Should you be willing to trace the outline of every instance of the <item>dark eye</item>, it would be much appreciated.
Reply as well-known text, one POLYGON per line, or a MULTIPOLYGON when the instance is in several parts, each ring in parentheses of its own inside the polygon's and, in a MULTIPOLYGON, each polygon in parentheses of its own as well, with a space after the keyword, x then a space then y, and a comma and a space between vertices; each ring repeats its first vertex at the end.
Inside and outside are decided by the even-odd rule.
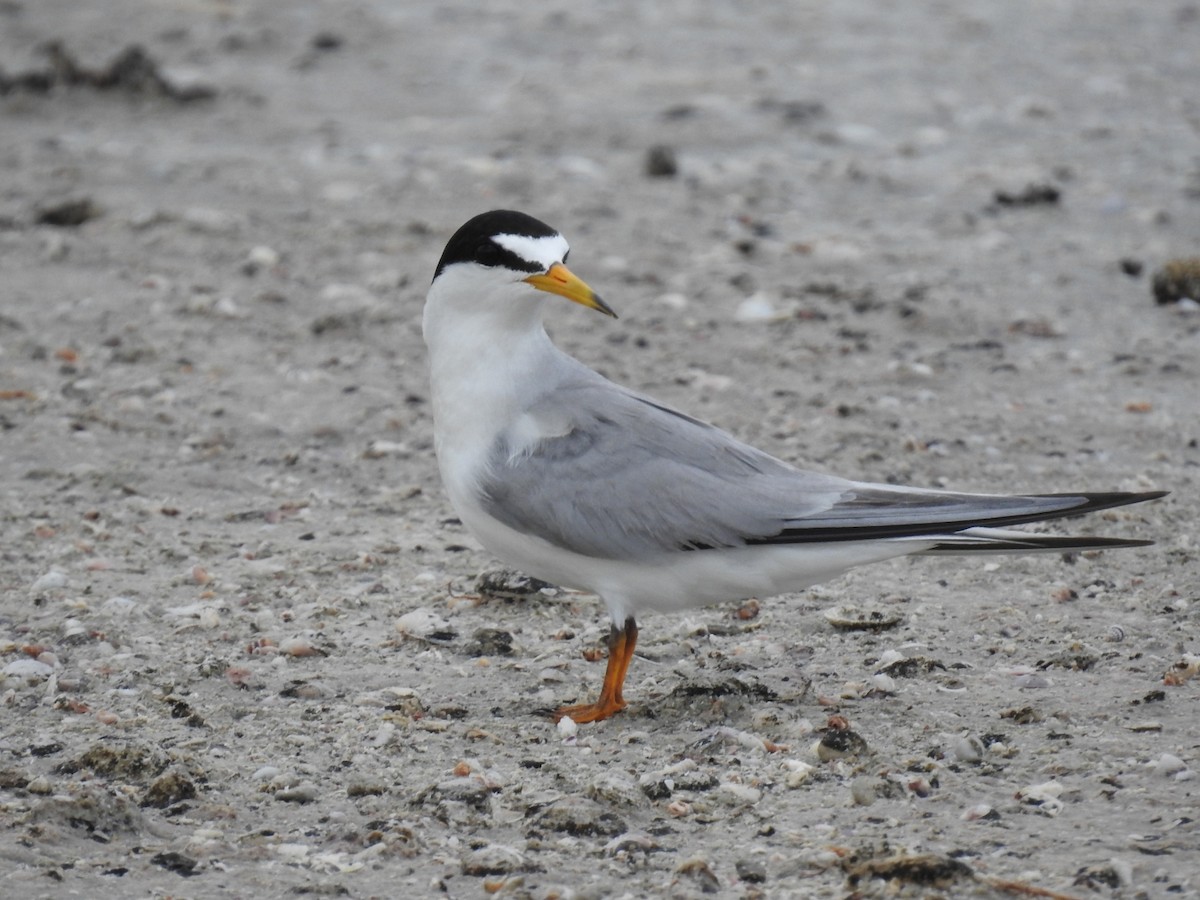
POLYGON ((566 263, 570 253, 570 252, 569 248, 563 255, 561 262, 564 264, 566 263))
POLYGON ((485 266, 494 266, 499 264, 501 260, 501 252, 499 247, 493 242, 489 240, 480 243, 476 248, 474 255, 475 261, 485 266))

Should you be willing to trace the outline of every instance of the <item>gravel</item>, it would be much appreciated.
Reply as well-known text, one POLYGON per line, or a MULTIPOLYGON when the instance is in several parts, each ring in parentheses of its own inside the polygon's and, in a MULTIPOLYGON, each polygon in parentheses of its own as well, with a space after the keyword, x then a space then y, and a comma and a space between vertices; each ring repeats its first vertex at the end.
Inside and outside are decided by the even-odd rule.
POLYGON ((1185 281, 1200 233, 1195 104, 1200 18, 1189 4, 801 4, 338 3, 15 2, 0 3, 0 838, 6 896, 64 896, 738 896, 1196 896, 1200 574, 1194 509, 1200 460, 1200 315, 1185 281), (437 479, 419 320, 424 291, 447 236, 470 215, 496 206, 524 209, 562 229, 573 245, 572 266, 622 314, 615 323, 564 306, 551 316, 556 340, 591 365, 788 459, 858 478, 985 491, 1172 490, 1164 501, 1104 513, 1070 527, 1157 541, 1153 548, 1062 556, 903 560, 861 570, 802 594, 647 618, 625 692, 631 707, 609 722, 559 729, 545 712, 598 690, 608 624, 595 598, 527 581, 484 553, 456 520, 437 479))

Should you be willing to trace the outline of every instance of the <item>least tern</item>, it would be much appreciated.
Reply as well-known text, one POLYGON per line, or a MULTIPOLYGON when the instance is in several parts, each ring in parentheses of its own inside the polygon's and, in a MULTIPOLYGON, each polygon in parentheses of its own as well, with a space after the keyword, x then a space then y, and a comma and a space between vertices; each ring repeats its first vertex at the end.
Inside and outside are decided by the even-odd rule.
POLYGON ((446 491, 463 524, 491 553, 533 576, 601 596, 612 620, 607 669, 598 699, 556 711, 580 723, 603 720, 625 707, 623 687, 638 637, 637 616, 646 611, 675 611, 724 601, 796 592, 863 564, 911 554, 1019 553, 1143 546, 1152 541, 1026 533, 1009 527, 1155 499, 1166 492, 988 495, 859 482, 796 468, 732 437, 720 429, 611 382, 553 345, 543 326, 544 302, 554 294, 616 319, 614 311, 565 265, 569 245, 558 231, 522 212, 499 210, 475 216, 451 237, 438 264, 424 307, 423 332, 429 353, 436 454, 446 491))

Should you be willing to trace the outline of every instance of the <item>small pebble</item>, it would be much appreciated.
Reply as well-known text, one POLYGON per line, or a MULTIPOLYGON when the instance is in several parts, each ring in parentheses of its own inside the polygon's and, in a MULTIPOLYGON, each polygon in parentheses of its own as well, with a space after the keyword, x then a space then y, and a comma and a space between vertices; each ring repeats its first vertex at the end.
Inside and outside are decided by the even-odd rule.
POLYGON ((859 734, 847 729, 826 731, 815 747, 816 756, 824 762, 866 755, 869 750, 867 742, 859 734))
POLYGON ((877 670, 883 670, 896 663, 906 659, 905 655, 899 651, 894 649, 889 649, 882 653, 876 662, 877 670))
POLYGON ((280 262, 280 256, 278 252, 267 246, 260 245, 254 247, 250 250, 242 267, 242 271, 248 275, 252 275, 263 269, 271 269, 280 262))
POLYGON ((577 837, 612 836, 623 833, 627 829, 624 821, 597 802, 583 797, 567 795, 553 802, 539 813, 533 822, 539 827, 577 837))
POLYGON ((1025 804, 1037 807, 1040 812, 1051 817, 1058 815, 1064 805, 1060 799, 1063 789, 1063 785, 1056 781, 1049 781, 1040 784, 1027 786, 1018 790, 1015 794, 1015 798, 1025 804))
POLYGON ((154 781, 147 790, 142 799, 142 805, 157 808, 164 809, 180 802, 195 798, 197 794, 196 786, 191 780, 179 773, 167 773, 154 781))
POLYGON ((1133 884, 1133 867, 1128 861, 1115 858, 1109 861, 1109 866, 1112 872, 1116 875, 1119 884, 1123 887, 1127 887, 1133 884))
POLYGON ((39 207, 35 212, 35 221, 39 224, 43 224, 55 227, 76 227, 103 214, 99 205, 90 197, 83 196, 61 200, 39 207))
POLYGON ((274 795, 277 800, 284 802, 305 804, 315 801, 319 795, 318 786, 309 782, 302 782, 301 784, 279 790, 274 795))
POLYGON ((832 626, 845 630, 863 630, 874 631, 887 629, 896 626, 903 617, 895 611, 881 608, 872 608, 849 605, 841 605, 824 610, 822 615, 832 626))
POLYGON ((405 459, 411 457, 411 450, 408 445, 402 442, 391 441, 382 439, 373 439, 368 444, 367 448, 363 453, 364 459, 380 459, 391 457, 405 459))
POLYGON ((676 154, 672 147, 665 145, 654 145, 647 151, 644 168, 646 175, 652 178, 669 178, 678 175, 678 162, 676 154))
POLYGON ((980 803, 967 808, 961 815, 961 819, 965 821, 976 821, 993 818, 993 807, 985 803, 980 803))
POLYGON ((1027 185, 1021 192, 1010 192, 998 189, 994 194, 994 202, 1000 207, 1023 207, 1058 204, 1061 197, 1061 192, 1059 188, 1053 185, 1044 183, 1034 183, 1027 185))
POLYGON ((587 787, 586 794, 589 798, 611 805, 636 806, 642 805, 646 798, 639 786, 629 776, 617 771, 610 771, 599 774, 587 787))
POLYGON ((870 683, 873 689, 877 692, 883 694, 894 694, 897 689, 896 682, 891 676, 881 673, 877 673, 871 677, 870 683))
POLYGON ((137 607, 137 602, 131 598, 122 596, 116 596, 105 601, 100 608, 100 612, 115 617, 123 617, 128 615, 137 607))
MULTIPOLYGON (((1087 886, 1094 891, 1104 887, 1117 889, 1123 885, 1122 874, 1117 870, 1116 860, 1109 864, 1099 863, 1086 866, 1078 870, 1073 883, 1077 886, 1087 886)), ((1132 868, 1125 863, 1129 876, 1132 877, 1132 868)), ((1144 897, 1145 892, 1141 892, 1144 897)))
MULTIPOLYGON (((280 696, 285 698, 294 699, 313 700, 325 698, 331 693, 328 689, 318 682, 311 682, 298 679, 280 691, 280 696)), ((276 663, 284 664, 283 657, 278 657, 276 663)))
POLYGON ((706 769, 701 769, 694 759, 686 758, 679 762, 655 772, 643 774, 639 779, 639 787, 650 799, 663 799, 670 796, 677 791, 685 791, 696 792, 710 790, 718 785, 718 780, 712 772, 706 769))
POLYGON ((1152 280, 1152 289, 1156 302, 1160 305, 1174 303, 1185 299, 1200 302, 1200 257, 1189 257, 1170 260, 1154 273, 1152 280))
POLYGON ((421 607, 398 618, 395 622, 395 629, 402 634, 432 640, 451 640, 456 634, 449 622, 428 608, 421 607))
POLYGON ((910 792, 920 798, 926 798, 931 795, 933 791, 933 787, 930 781, 922 776, 918 776, 907 781, 905 785, 910 792))
POLYGON ((1200 655, 1184 654, 1183 658, 1174 664, 1171 669, 1164 673, 1163 682, 1165 686, 1181 686, 1200 673, 1200 655))
POLYGON ((528 865, 521 851, 509 846, 498 844, 488 844, 477 849, 472 850, 462 859, 462 874, 470 876, 503 875, 521 871, 528 865))
POLYGON ((878 664, 877 673, 895 677, 908 678, 930 673, 936 670, 946 670, 945 664, 938 660, 922 656, 915 657, 902 657, 886 664, 878 664))
POLYGON ((62 572, 57 570, 51 570, 35 580, 31 586, 32 592, 37 592, 60 589, 66 587, 69 582, 68 576, 62 572))
POLYGON ((735 862, 735 870, 739 879, 746 883, 753 884, 757 884, 765 882, 767 877, 765 864, 761 861, 757 860, 739 860, 735 862))
POLYGON ((747 785, 734 782, 723 782, 718 787, 717 794, 729 803, 737 805, 752 805, 761 801, 762 791, 747 785))
POLYGON ((858 777, 853 779, 850 786, 852 802, 857 806, 869 806, 876 800, 876 791, 874 779, 866 777, 858 777))
POLYGON ((246 318, 248 314, 232 297, 227 296, 223 296, 216 299, 212 304, 209 311, 215 317, 227 319, 241 319, 246 318))
POLYGON ((463 648, 463 653, 469 657, 513 656, 514 652, 513 643, 513 636, 510 632, 496 628, 480 628, 473 633, 472 638, 463 648))
POLYGON ((306 637, 295 637, 282 640, 278 648, 280 653, 294 657, 309 657, 318 656, 323 657, 328 655, 325 651, 318 648, 306 637))
POLYGON ((521 600, 540 594, 553 595, 559 592, 558 588, 554 585, 515 570, 507 569, 498 569, 481 573, 476 580, 475 589, 479 594, 504 600, 521 600))
POLYGON ((770 741, 749 732, 723 726, 716 729, 713 736, 720 739, 737 745, 749 750, 768 752, 774 752, 776 748, 770 741))
POLYGON ((1179 777, 1177 776, 1188 769, 1187 765, 1181 758, 1169 753, 1162 753, 1151 765, 1156 775, 1166 778, 1179 777))
POLYGON ((406 715, 425 714, 425 708, 418 693, 412 688, 397 686, 393 686, 357 695, 354 702, 358 705, 386 708, 401 712, 406 715))
POLYGON ((1015 677, 1014 681, 1017 687, 1023 690, 1032 690, 1049 688, 1052 684, 1050 679, 1042 675, 1034 673, 1022 674, 1015 677))
POLYGON ((1118 264, 1122 272, 1132 278, 1138 277, 1142 274, 1144 267, 1144 263, 1140 260, 1130 257, 1124 257, 1119 260, 1118 264))
MULTIPOLYGON (((7 676, 29 680, 49 678, 54 672, 54 667, 39 659, 27 658, 13 660, 5 666, 3 672, 7 676)), ((46 654, 38 654, 43 657, 46 654)))
POLYGON ((296 862, 301 861, 308 857, 311 852, 311 848, 307 845, 294 842, 284 842, 275 846, 275 852, 286 860, 292 862, 296 862))
POLYGON ((652 836, 644 832, 636 831, 629 831, 614 838, 603 846, 603 853, 608 856, 616 856, 634 851, 648 852, 658 849, 659 845, 652 836))
POLYGON ((676 874, 691 879, 702 894, 715 894, 719 892, 721 885, 720 881, 704 858, 696 857, 684 862, 677 867, 676 874))
POLYGON ((77 645, 86 642, 90 639, 88 630, 79 619, 72 618, 68 618, 61 624, 60 629, 63 643, 70 645, 77 645))
POLYGON ((871 686, 867 682, 853 681, 844 684, 838 693, 839 699, 860 699, 868 695, 872 692, 871 686))
POLYGON ((817 767, 799 760, 790 759, 784 761, 784 767, 786 771, 785 784, 788 788, 795 789, 806 783, 817 767))
POLYGON ((972 735, 959 735, 952 738, 945 748, 946 754, 956 760, 966 763, 972 764, 980 762, 984 754, 984 748, 980 739, 972 735))
POLYGON ((579 728, 578 724, 569 716, 564 716, 558 720, 556 727, 559 735, 565 740, 571 739, 577 736, 579 728))
POLYGON ((736 321, 744 323, 755 323, 775 321, 781 318, 781 314, 769 297, 762 293, 758 293, 751 296, 742 301, 738 306, 734 316, 736 321))

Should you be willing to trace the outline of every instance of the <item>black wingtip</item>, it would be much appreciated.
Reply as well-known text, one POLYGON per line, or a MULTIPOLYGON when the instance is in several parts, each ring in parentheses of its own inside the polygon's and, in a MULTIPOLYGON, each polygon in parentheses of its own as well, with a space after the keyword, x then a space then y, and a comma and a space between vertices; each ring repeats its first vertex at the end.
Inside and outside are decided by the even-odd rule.
POLYGON ((935 545, 919 555, 974 555, 991 553, 1069 552, 1144 547, 1155 545, 1153 540, 1096 537, 1090 536, 1063 536, 1031 534, 1026 538, 996 539, 980 538, 977 544, 949 541, 935 545))
MULTIPOLYGON (((1102 510, 1160 499, 1168 495, 1170 491, 1151 491, 1147 492, 1092 492, 1075 494, 1065 493, 1031 495, 1041 498, 1052 499, 1079 498, 1082 502, 1057 513, 1052 517, 1057 518, 1072 517, 1102 510)), ((1048 516, 1040 519, 1052 518, 1048 516)))
POLYGON ((745 541, 748 545, 808 543, 928 536, 937 537, 979 527, 998 528, 1075 517, 1102 510, 1159 499, 1169 493, 1165 491, 1146 492, 1088 492, 1018 495, 998 499, 1052 501, 1055 505, 1049 509, 1027 510, 1015 513, 1003 512, 964 519, 957 518, 951 513, 944 518, 868 525, 846 524, 816 524, 805 527, 786 528, 773 535, 751 538, 745 541))

